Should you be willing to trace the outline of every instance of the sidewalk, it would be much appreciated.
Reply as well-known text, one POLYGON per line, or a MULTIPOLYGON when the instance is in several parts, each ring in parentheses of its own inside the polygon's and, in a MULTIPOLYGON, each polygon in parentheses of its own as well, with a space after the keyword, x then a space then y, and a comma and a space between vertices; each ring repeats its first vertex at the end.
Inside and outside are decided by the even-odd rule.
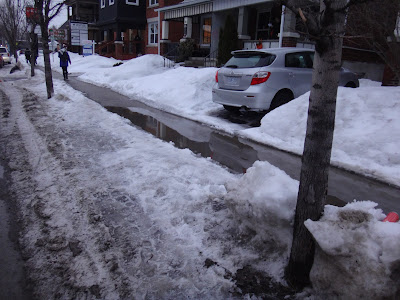
MULTIPOLYGON (((35 283, 35 296, 42 298, 49 295, 60 295, 67 298, 77 298, 92 295, 88 298, 122 299, 147 296, 154 299, 184 298, 201 299, 225 299, 235 293, 235 272, 244 266, 248 269, 267 261, 274 266, 266 278, 272 277, 279 282, 285 260, 277 259, 282 251, 288 251, 286 241, 274 247, 278 252, 256 250, 250 241, 242 243, 243 233, 226 201, 228 185, 236 186, 240 177, 207 159, 198 157, 188 150, 181 150, 133 127, 124 119, 108 112, 98 104, 87 99, 64 83, 54 80, 56 95, 51 99, 46 99, 44 84, 39 73, 35 78, 1 83, 9 101, 2 99, 1 115, 8 106, 9 116, 2 118, 1 142, 6 144, 5 153, 12 168, 12 192, 16 194, 22 217, 22 242, 31 278, 35 283)), ((294 195, 287 198, 293 202, 297 183, 288 177, 294 195)))

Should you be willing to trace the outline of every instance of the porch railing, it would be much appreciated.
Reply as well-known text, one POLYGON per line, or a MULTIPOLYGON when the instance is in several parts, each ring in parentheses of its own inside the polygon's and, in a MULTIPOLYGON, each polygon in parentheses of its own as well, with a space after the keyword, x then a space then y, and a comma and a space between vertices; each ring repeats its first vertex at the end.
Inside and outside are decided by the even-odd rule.
POLYGON ((216 67, 217 65, 218 49, 211 52, 205 57, 204 58, 204 67, 216 67))
MULTIPOLYGON (((279 41, 275 40, 263 40, 262 43, 262 47, 263 49, 270 48, 278 48, 279 46, 279 41)), ((257 44, 260 42, 256 40, 248 40, 250 41, 245 41, 244 44, 243 48, 244 50, 248 50, 257 49, 257 44)), ((305 41, 298 41, 297 43, 297 47, 310 48, 315 48, 314 43, 305 41)))
POLYGON ((107 42, 102 42, 102 43, 97 45, 95 51, 97 54, 105 56, 109 56, 111 57, 114 52, 115 54, 115 46, 114 41, 109 41, 107 42))
POLYGON ((100 55, 108 57, 113 57, 117 59, 130 59, 138 56, 139 55, 143 54, 144 48, 144 42, 142 41, 123 41, 122 44, 122 50, 119 54, 118 53, 119 57, 115 57, 117 56, 116 50, 115 41, 107 41, 109 42, 104 42, 96 46, 96 48, 95 52, 100 55))
POLYGON ((164 67, 166 67, 171 68, 175 66, 175 64, 177 61, 179 53, 178 52, 178 47, 176 44, 174 47, 170 48, 168 52, 163 55, 164 63, 164 67))

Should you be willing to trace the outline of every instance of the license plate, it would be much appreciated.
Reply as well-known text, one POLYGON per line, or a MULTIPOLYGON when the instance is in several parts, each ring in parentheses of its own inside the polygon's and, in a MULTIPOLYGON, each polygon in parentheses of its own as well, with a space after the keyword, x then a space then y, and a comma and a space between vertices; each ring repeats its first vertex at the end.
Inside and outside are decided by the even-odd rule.
POLYGON ((225 84, 227 85, 234 86, 238 86, 239 84, 239 82, 240 78, 238 77, 229 76, 225 76, 225 84))

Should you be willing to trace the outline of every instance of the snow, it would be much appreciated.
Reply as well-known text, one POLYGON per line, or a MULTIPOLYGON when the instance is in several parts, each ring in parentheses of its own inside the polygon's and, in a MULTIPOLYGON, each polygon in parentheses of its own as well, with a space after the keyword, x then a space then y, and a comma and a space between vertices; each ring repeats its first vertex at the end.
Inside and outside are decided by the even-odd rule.
MULTIPOLYGON (((269 113, 262 119, 260 127, 250 129, 215 118, 214 115, 221 110, 221 106, 212 102, 211 89, 214 83, 216 68, 205 68, 201 69, 180 67, 172 68, 164 68, 164 59, 157 55, 146 55, 127 61, 117 67, 112 66, 119 61, 98 56, 83 57, 72 53, 71 58, 73 63, 68 70, 72 73, 78 73, 80 79, 97 85, 104 86, 157 108, 194 120, 199 121, 229 133, 300 155, 302 154, 305 136, 309 92, 303 95, 288 104, 269 113)), ((382 87, 379 83, 368 80, 361 80, 359 89, 339 87, 337 103, 336 121, 331 161, 333 165, 398 186, 400 186, 400 112, 400 87, 382 87)), ((58 64, 53 64, 54 69, 60 71, 58 64)))
MULTIPOLYGON (((337 107, 332 155, 331 160, 332 164, 358 173, 377 178, 395 185, 399 185, 400 179, 400 143, 400 124, 398 117, 400 110, 400 87, 379 87, 363 86, 363 80, 359 89, 339 88, 337 100, 337 107)), ((283 107, 273 111, 263 118, 260 128, 249 129, 240 135, 264 143, 301 155, 303 150, 306 128, 309 92, 308 92, 283 107), (283 112, 286 119, 291 121, 283 122, 283 112), (280 126, 276 126, 279 122, 280 126)))
MULTIPOLYGON (((10 100, 10 116, 2 121, 2 139, 6 139, 12 162, 14 191, 18 196, 19 206, 23 214, 23 245, 29 254, 28 265, 34 281, 39 281, 34 290, 40 298, 56 292, 67 298, 81 298, 85 291, 100 290, 101 299, 145 298, 150 299, 227 299, 234 287, 233 273, 247 265, 257 266, 265 263, 275 251, 261 252, 254 250, 259 242, 240 243, 241 233, 225 198, 229 192, 228 182, 233 188, 241 177, 216 164, 210 159, 198 157, 189 150, 177 150, 173 144, 160 141, 151 135, 129 125, 127 120, 111 113, 62 82, 55 80, 54 85, 57 94, 47 101, 42 73, 37 74, 34 78, 18 81, 18 87, 12 82, 3 82, 4 91, 10 100), (26 185, 33 185, 27 197, 22 191, 26 185), (205 260, 212 260, 216 265, 205 267, 205 260), (65 271, 59 272, 60 266, 68 266, 65 271), (21 132, 21 142, 15 137, 21 132)), ((263 271, 280 282, 285 257, 275 256, 271 263, 274 267, 263 271)))
MULTIPOLYGON (((63 82, 54 79, 55 96, 47 100, 43 73, 36 70, 37 75, 30 79, 28 69, 10 75, 0 69, 0 78, 7 77, 20 80, 0 83, 0 88, 7 97, 0 96, 1 131, 1 154, 10 160, 12 189, 21 212, 22 232, 21 240, 37 298, 45 298, 55 294, 61 299, 99 298, 108 299, 249 299, 253 295, 242 295, 235 286, 234 273, 248 265, 284 285, 283 274, 289 254, 298 182, 267 162, 257 162, 242 175, 234 174, 209 159, 197 156, 187 149, 180 150, 130 125, 128 120, 109 112, 63 82), (206 267, 205 261, 215 262, 206 267)), ((306 95, 266 115, 260 128, 248 129, 212 117, 221 107, 211 102, 211 90, 216 69, 164 68, 162 58, 155 55, 144 56, 113 67, 118 61, 97 56, 84 57, 72 54, 69 72, 81 74, 80 79, 113 89, 150 105, 212 126, 231 133, 273 145, 295 153, 301 153, 307 106, 306 95)), ((374 202, 358 201, 341 208, 326 206, 323 218, 317 222, 307 221, 307 226, 319 245, 312 273, 314 289, 297 297, 353 298, 369 298, 364 294, 369 292, 377 298, 395 294, 399 284, 398 267, 400 243, 400 223, 382 223, 384 215, 374 202)), ((399 183, 399 107, 395 101, 400 95, 400 88, 383 88, 370 81, 362 81, 361 89, 339 89, 337 121, 333 156, 335 164, 395 184, 399 183)), ((56 57, 53 69, 60 71, 56 57)))
POLYGON ((346 295, 351 295, 355 299, 380 299, 384 297, 390 297, 396 293, 399 282, 394 276, 387 276, 387 274, 394 274, 393 269, 398 268, 400 255, 398 244, 400 237, 400 223, 381 222, 385 215, 375 208, 376 203, 365 201, 356 203, 351 203, 340 209, 329 205, 325 206, 324 216, 316 223, 308 219, 305 223, 307 228, 313 235, 319 246, 311 276, 314 289, 318 291, 319 295, 323 296, 326 290, 335 290, 339 298, 347 298, 346 295))

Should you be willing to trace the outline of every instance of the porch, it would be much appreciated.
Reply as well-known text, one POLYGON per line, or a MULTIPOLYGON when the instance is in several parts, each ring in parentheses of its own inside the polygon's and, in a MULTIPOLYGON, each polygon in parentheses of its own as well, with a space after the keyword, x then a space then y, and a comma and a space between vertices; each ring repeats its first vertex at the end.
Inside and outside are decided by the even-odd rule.
MULTIPOLYGON (((279 43, 280 31, 283 30, 283 41, 282 46, 289 46, 296 47, 298 34, 291 32, 296 26, 296 18, 287 10, 284 22, 285 26, 281 26, 282 6, 276 4, 271 0, 267 1, 255 0, 248 1, 244 6, 242 1, 215 1, 203 0, 195 3, 191 2, 183 3, 179 5, 171 6, 159 9, 159 12, 163 12, 162 33, 160 53, 165 56, 169 56, 169 49, 166 51, 163 43, 175 44, 174 43, 182 44, 182 41, 193 40, 194 46, 192 53, 184 61, 185 66, 192 66, 197 67, 208 66, 217 66, 217 62, 220 34, 221 30, 226 30, 226 21, 229 15, 233 18, 237 31, 238 39, 237 49, 255 49, 257 43, 263 42, 262 48, 278 47, 279 43), (177 30, 182 34, 178 37, 177 30), (175 26, 170 26, 173 21, 175 26)), ((232 28, 231 24, 227 27, 232 28)))
POLYGON ((143 54, 144 49, 145 45, 144 46, 144 41, 140 40, 139 41, 133 40, 135 41, 104 41, 97 44, 95 48, 95 53, 96 53, 102 56, 108 57, 112 57, 119 60, 127 60, 138 57, 143 54))

